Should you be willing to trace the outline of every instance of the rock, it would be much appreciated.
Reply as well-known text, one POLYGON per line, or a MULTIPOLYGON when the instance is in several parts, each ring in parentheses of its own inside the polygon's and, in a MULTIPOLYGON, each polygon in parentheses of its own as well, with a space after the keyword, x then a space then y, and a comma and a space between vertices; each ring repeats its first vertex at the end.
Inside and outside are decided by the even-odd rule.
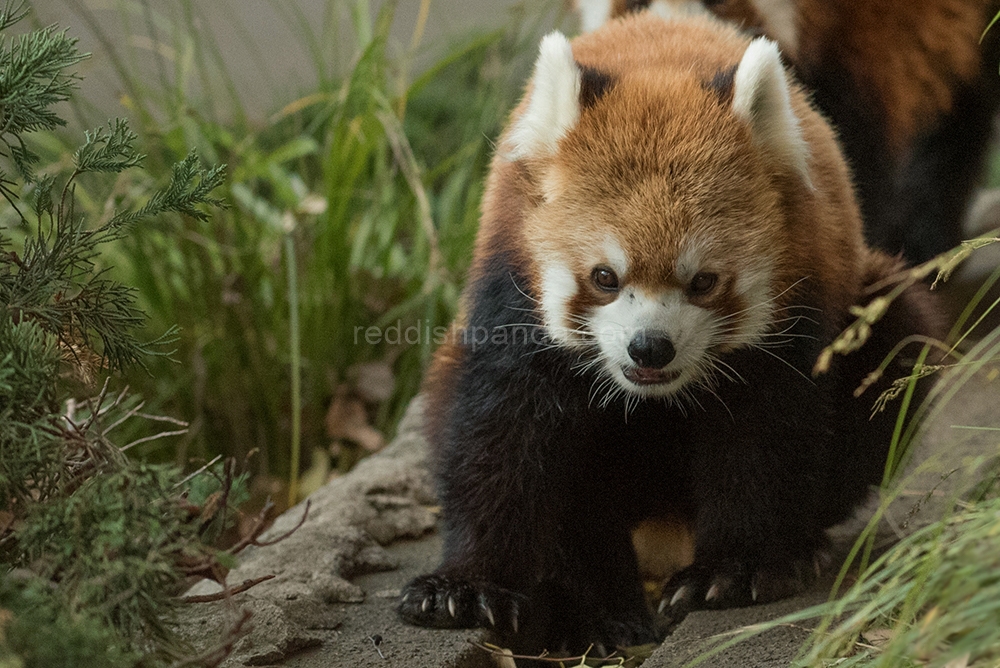
MULTIPOLYGON (((238 618, 238 609, 252 612, 249 633, 238 641, 231 656, 222 666, 272 665, 320 644, 341 625, 350 608, 342 604, 360 605, 366 598, 366 591, 351 579, 398 568, 400 559, 382 547, 402 538, 419 538, 434 528, 435 514, 428 505, 434 503, 432 482, 425 463, 428 449, 420 434, 421 402, 415 400, 400 426, 398 438, 378 455, 363 461, 349 475, 333 480, 310 497, 308 516, 304 523, 288 537, 272 545, 247 548, 240 557, 240 565, 229 574, 230 586, 267 575, 275 576, 226 602, 197 604, 195 619, 181 626, 199 647, 211 647, 238 618)), ((261 537, 261 542, 272 541, 297 527, 307 509, 304 502, 281 515, 261 537)), ((218 584, 205 580, 191 588, 189 595, 211 594, 222 590, 218 584)))

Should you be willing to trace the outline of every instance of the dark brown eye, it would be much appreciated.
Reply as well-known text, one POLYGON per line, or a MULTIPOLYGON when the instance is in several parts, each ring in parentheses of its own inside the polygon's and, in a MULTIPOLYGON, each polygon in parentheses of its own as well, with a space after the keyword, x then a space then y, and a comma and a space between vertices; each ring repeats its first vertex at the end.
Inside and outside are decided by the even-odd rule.
POLYGON ((602 291, 611 292, 617 292, 619 289, 619 279, 616 273, 611 269, 605 266, 598 266, 592 271, 591 278, 596 287, 602 291))
POLYGON ((692 295, 703 295, 707 294, 713 290, 717 283, 718 278, 716 274, 704 272, 702 272, 695 275, 690 282, 688 292, 692 295))

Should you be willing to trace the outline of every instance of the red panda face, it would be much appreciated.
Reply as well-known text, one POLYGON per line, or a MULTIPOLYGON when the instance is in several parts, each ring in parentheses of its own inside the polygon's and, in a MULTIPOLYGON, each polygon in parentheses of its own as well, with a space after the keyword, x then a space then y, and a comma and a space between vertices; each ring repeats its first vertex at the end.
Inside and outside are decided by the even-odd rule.
MULTIPOLYGON (((560 344, 580 350, 587 364, 609 380, 605 396, 610 399, 618 390, 640 396, 671 396, 692 385, 710 385, 715 375, 727 373, 720 356, 732 349, 762 343, 775 321, 782 251, 780 245, 765 242, 782 236, 782 219, 776 196, 765 174, 754 163, 747 135, 742 144, 721 142, 703 156, 708 164, 730 165, 731 175, 727 169, 706 171, 702 159, 653 150, 665 162, 641 167, 633 164, 631 174, 594 156, 574 155, 594 149, 567 137, 566 153, 558 157, 546 199, 527 222, 525 230, 538 275, 537 292, 548 335, 560 344), (621 173, 621 182, 607 175, 621 173)), ((633 138, 651 140, 647 132, 633 138)), ((606 156, 637 154, 611 152, 606 156)))
POLYGON ((625 72, 608 82, 599 101, 580 106, 588 82, 571 78, 590 76, 566 57, 568 42, 542 48, 532 98, 508 137, 512 156, 530 160, 542 198, 524 222, 524 239, 532 261, 535 293, 546 332, 557 344, 580 352, 581 366, 597 371, 605 381, 596 388, 606 401, 617 395, 674 397, 729 373, 723 356, 732 349, 759 344, 781 327, 781 297, 789 287, 784 266, 789 240, 776 173, 809 184, 797 121, 788 106, 787 87, 776 51, 765 42, 755 42, 740 65, 720 75, 727 81, 703 82, 690 73, 625 72), (546 107, 535 103, 540 91, 557 91, 546 107))

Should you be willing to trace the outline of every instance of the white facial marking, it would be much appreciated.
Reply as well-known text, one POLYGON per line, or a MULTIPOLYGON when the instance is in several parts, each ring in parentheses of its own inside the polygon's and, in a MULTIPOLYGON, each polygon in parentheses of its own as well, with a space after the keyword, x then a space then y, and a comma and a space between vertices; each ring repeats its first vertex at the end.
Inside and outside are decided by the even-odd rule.
POLYGON ((577 338, 570 330, 576 326, 568 321, 568 303, 577 293, 577 282, 571 270, 567 267, 559 263, 550 263, 542 270, 541 301, 545 328, 550 338, 559 343, 570 346, 578 344, 577 338))
MULTIPOLYGON (((599 364, 618 390, 634 396, 669 397, 683 393, 688 385, 712 386, 717 368, 719 377, 728 377, 724 363, 717 365, 715 359, 725 351, 761 343, 775 326, 774 295, 772 291, 773 267, 770 258, 757 257, 753 265, 739 267, 732 287, 745 306, 738 313, 722 313, 692 302, 683 288, 665 288, 653 291, 630 285, 624 280, 622 289, 613 303, 594 308, 586 317, 588 330, 599 351, 599 364), (674 357, 660 369, 640 369, 629 353, 629 344, 638 333, 667 336, 674 349, 674 357), (648 374, 663 375, 651 383, 648 374)), ((687 238, 681 247, 674 270, 675 278, 685 284, 700 272, 714 270, 705 260, 713 255, 711 240, 687 238)), ((610 237, 607 242, 606 257, 611 259, 620 249, 610 237)), ((609 397, 608 385, 601 385, 609 397)))
POLYGON ((798 50, 799 42, 797 9, 793 0, 751 0, 751 3, 763 19, 767 33, 778 42, 785 53, 794 57, 798 50))
POLYGON ((580 24, 582 32, 590 32, 602 26, 610 18, 612 9, 612 0, 576 0, 576 7, 580 16, 580 24))
POLYGON ((688 283, 702 267, 703 259, 706 255, 704 247, 700 242, 688 240, 685 243, 678 257, 676 264, 675 274, 677 279, 683 283, 688 283))
POLYGON ((606 262, 616 273, 620 279, 626 276, 628 269, 628 262, 626 254, 619 243, 613 237, 609 236, 605 239, 604 248, 606 262))
POLYGON ((594 309, 589 321, 590 329, 598 343, 605 371, 614 379, 620 388, 631 394, 642 396, 670 396, 701 375, 706 353, 711 345, 716 315, 709 310, 690 304, 679 289, 671 289, 655 294, 638 288, 626 287, 613 303, 594 309), (626 378, 623 370, 636 366, 628 352, 629 343, 639 332, 654 332, 666 334, 675 348, 675 356, 663 369, 673 376, 669 382, 652 385, 639 385, 626 378))
POLYGON ((757 38, 749 45, 737 69, 735 76, 733 109, 735 113, 749 124, 757 142, 799 175, 807 185, 811 187, 808 166, 809 150, 802 133, 799 120, 792 111, 789 86, 776 44, 764 38, 757 38))
POLYGON ((710 12, 706 9, 702 3, 698 1, 684 0, 656 0, 649 5, 649 11, 667 20, 682 19, 693 16, 711 16, 710 12))
POLYGON ((511 161, 531 156, 549 155, 555 152, 558 141, 577 124, 580 112, 579 96, 581 81, 581 71, 574 61, 570 43, 562 33, 555 31, 543 38, 535 66, 529 103, 523 115, 515 122, 509 137, 510 149, 508 157, 511 161))
POLYGON ((772 270, 770 266, 762 264, 761 266, 744 270, 738 275, 736 283, 736 292, 742 296, 746 305, 738 330, 733 337, 738 347, 759 343, 774 321, 775 313, 773 301, 776 295, 772 294, 772 270))

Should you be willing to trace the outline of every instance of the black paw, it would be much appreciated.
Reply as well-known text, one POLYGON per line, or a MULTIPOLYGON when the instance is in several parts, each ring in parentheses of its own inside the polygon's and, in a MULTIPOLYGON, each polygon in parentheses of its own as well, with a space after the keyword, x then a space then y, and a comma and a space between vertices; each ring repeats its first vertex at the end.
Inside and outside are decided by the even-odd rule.
POLYGON ((663 640, 655 631, 651 620, 643 622, 626 622, 611 620, 603 620, 590 627, 589 633, 585 633, 584 642, 577 645, 577 654, 590 647, 589 656, 600 658, 604 658, 616 653, 620 657, 627 648, 657 643, 663 640))
POLYGON ((415 578, 403 588, 397 610, 402 619, 415 625, 439 628, 474 628, 479 627, 498 630, 507 633, 517 633, 519 626, 519 614, 524 602, 524 597, 516 593, 485 582, 475 582, 435 575, 426 575, 415 578))
POLYGON ((717 609, 748 606, 759 603, 768 603, 793 596, 804 591, 814 584, 830 562, 830 557, 824 552, 818 552, 807 559, 795 559, 763 565, 753 569, 740 562, 729 562, 708 567, 696 563, 674 575, 665 586, 658 612, 670 619, 679 619, 691 611, 701 609, 717 609))

